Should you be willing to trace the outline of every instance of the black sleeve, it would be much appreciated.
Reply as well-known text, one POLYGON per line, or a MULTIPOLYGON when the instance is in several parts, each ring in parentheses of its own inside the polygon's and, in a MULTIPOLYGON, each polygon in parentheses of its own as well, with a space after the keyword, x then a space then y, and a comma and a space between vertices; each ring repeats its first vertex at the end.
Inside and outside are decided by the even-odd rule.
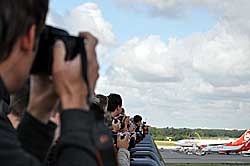
POLYGON ((20 141, 23 149, 32 155, 38 158, 40 162, 44 161, 46 157, 49 148, 53 140, 55 128, 56 128, 56 125, 50 122, 46 125, 37 120, 28 113, 26 112, 18 128, 17 132, 19 141, 20 141))
POLYGON ((116 132, 112 131, 112 136, 114 145, 115 144, 117 144, 117 133, 119 132, 116 132))
MULTIPOLYGON (((67 110, 62 113, 61 118, 61 137, 58 143, 58 150, 56 156, 56 164, 59 166, 86 166, 90 165, 93 166, 97 165, 97 160, 96 155, 95 148, 92 137, 92 128, 95 122, 94 117, 92 113, 81 110, 67 110)), ((0 144, 0 166, 41 166, 41 162, 37 158, 42 158, 41 156, 36 158, 26 152, 30 147, 26 147, 27 149, 23 149, 17 137, 17 133, 16 132, 9 122, 6 116, 0 116, 0 137, 1 135, 0 144)), ((31 137, 44 141, 40 138, 36 138, 41 137, 47 133, 43 130, 44 125, 41 129, 38 124, 34 124, 32 127, 27 125, 32 122, 36 123, 36 120, 31 117, 26 117, 29 119, 25 119, 19 129, 21 137, 24 137, 24 133, 31 135, 28 131, 35 134, 31 137), (38 136, 39 131, 43 133, 38 136)), ((30 153, 40 154, 39 149, 31 149, 30 153)), ((23 147, 31 143, 31 141, 23 140, 23 147)), ((39 144, 39 140, 35 145, 29 145, 36 148, 40 147, 39 144)), ((41 144, 45 144, 47 146, 45 142, 40 142, 41 144)), ((43 150, 48 148, 44 148, 43 150)))
POLYGON ((57 148, 56 161, 57 165, 64 166, 93 166, 98 165, 96 155, 96 151, 92 134, 92 130, 94 126, 95 122, 93 112, 89 112, 82 110, 75 110, 64 110, 61 116, 61 136, 58 142, 57 148))
POLYGON ((0 115, 0 138, 1 136, 0 143, 0 165, 3 166, 40 166, 40 165, 39 161, 35 158, 31 156, 23 150, 17 138, 15 129, 13 128, 8 119, 4 114, 0 115))

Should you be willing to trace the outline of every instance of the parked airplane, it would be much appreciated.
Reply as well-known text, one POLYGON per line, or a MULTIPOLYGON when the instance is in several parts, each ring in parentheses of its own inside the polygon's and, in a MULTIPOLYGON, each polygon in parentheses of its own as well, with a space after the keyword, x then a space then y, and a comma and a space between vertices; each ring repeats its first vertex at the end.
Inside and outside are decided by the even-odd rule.
POLYGON ((186 147, 190 147, 206 145, 223 145, 225 144, 229 146, 232 145, 240 145, 242 144, 242 140, 249 140, 246 138, 250 138, 250 130, 247 130, 241 137, 233 141, 231 140, 202 140, 188 139, 180 140, 175 143, 176 146, 186 147))
POLYGON ((240 145, 225 145, 209 146, 205 146, 201 147, 201 154, 205 154, 211 152, 216 152, 222 154, 228 154, 233 152, 237 152, 237 153, 239 152, 246 151, 250 149, 250 139, 247 140, 249 141, 244 142, 240 145))
POLYGON ((176 146, 187 147, 199 146, 204 145, 221 145, 232 142, 232 140, 196 140, 187 139, 183 140, 180 140, 176 142, 175 143, 176 146))
POLYGON ((237 152, 248 151, 250 148, 250 130, 247 130, 241 137, 230 143, 225 144, 221 145, 214 146, 208 145, 204 145, 200 146, 200 147, 202 154, 210 152, 215 152, 219 153, 228 154, 232 152, 237 152))

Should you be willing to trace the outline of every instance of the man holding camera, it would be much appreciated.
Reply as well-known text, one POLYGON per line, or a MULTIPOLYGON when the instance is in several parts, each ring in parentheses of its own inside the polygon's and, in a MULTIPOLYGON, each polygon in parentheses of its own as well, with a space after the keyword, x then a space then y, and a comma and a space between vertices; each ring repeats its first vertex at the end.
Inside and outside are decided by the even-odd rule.
POLYGON ((95 152, 95 148, 92 144, 91 135, 91 130, 94 124, 94 118, 93 113, 89 111, 87 99, 87 94, 93 94, 98 76, 98 66, 96 58, 95 48, 97 44, 97 39, 88 33, 81 33, 80 36, 85 39, 85 46, 88 62, 88 80, 90 92, 88 91, 87 84, 82 77, 82 69, 81 58, 79 55, 71 61, 64 62, 66 53, 64 42, 60 41, 56 41, 53 51, 53 56, 54 60, 52 68, 52 77, 38 76, 31 76, 31 91, 28 109, 23 118, 16 132, 7 117, 9 109, 8 106, 10 101, 9 94, 14 93, 21 88, 23 84, 28 78, 35 57, 40 34, 43 28, 48 8, 48 0, 0 0, 0 138, 0 162, 2 166, 14 166, 18 165, 27 166, 37 166, 41 164, 45 158, 52 141, 55 127, 49 120, 50 112, 59 96, 63 111, 61 113, 61 136, 58 145, 56 157, 56 165, 64 166, 85 165, 97 165, 97 160, 95 152))

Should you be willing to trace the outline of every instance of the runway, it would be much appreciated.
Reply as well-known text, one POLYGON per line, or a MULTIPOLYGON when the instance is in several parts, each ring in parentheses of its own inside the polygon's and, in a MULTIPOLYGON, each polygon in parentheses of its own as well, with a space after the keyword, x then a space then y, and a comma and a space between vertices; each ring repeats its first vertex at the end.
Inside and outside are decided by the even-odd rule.
POLYGON ((189 164, 193 163, 196 165, 200 165, 197 163, 214 163, 213 165, 216 163, 225 165, 226 164, 230 165, 234 164, 237 165, 248 165, 250 166, 250 157, 245 157, 242 155, 229 155, 213 154, 209 154, 204 156, 190 155, 185 154, 180 152, 176 152, 172 149, 165 149, 161 148, 160 151, 165 163, 172 163, 171 165, 174 163, 182 163, 182 165, 185 164, 185 163, 191 165, 189 164))

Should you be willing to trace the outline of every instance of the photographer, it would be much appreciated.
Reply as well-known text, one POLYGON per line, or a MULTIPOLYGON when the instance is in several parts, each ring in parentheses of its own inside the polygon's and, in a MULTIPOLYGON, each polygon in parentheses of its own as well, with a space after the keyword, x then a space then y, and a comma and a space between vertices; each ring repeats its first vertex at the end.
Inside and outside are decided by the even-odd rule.
POLYGON ((136 126, 135 133, 136 131, 136 139, 137 137, 136 142, 137 143, 139 143, 143 138, 144 137, 142 127, 142 117, 139 115, 135 115, 133 119, 134 123, 136 126))
POLYGON ((96 124, 93 128, 93 135, 96 148, 103 166, 113 166, 117 165, 114 151, 113 144, 112 134, 108 127, 104 124, 104 115, 106 111, 107 113, 107 108, 108 100, 106 96, 100 95, 95 95, 97 96, 93 97, 93 100, 91 104, 91 111, 93 111, 95 115, 96 123, 96 124))
POLYGON ((111 111, 111 115, 113 119, 114 118, 120 115, 122 111, 122 99, 120 95, 119 94, 115 94, 111 93, 108 97, 108 108, 107 108, 110 113, 111 111))
POLYGON ((121 124, 119 119, 118 118, 118 117, 122 111, 122 99, 120 95, 111 93, 108 97, 108 105, 107 109, 110 113, 111 111, 111 118, 107 120, 111 120, 108 122, 108 126, 112 131, 114 143, 115 145, 117 141, 117 134, 119 131, 121 127, 121 124))
POLYGON ((30 70, 35 57, 39 36, 43 28, 48 8, 48 0, 10 0, 6 1, 0 1, 0 77, 0 138, 0 163, 4 166, 14 166, 18 165, 29 166, 38 166, 43 162, 53 139, 55 125, 49 122, 50 112, 57 99, 58 94, 63 108, 61 115, 61 134, 56 155, 56 165, 64 166, 65 165, 76 166, 87 165, 97 165, 96 150, 92 142, 92 135, 91 131, 95 121, 93 113, 89 111, 89 107, 86 100, 88 93, 93 94, 98 76, 98 66, 95 53, 95 48, 97 44, 97 39, 88 33, 81 33, 81 37, 84 37, 86 43, 85 48, 87 53, 88 63, 88 77, 90 92, 88 92, 86 83, 82 78, 82 69, 80 55, 71 61, 65 62, 65 47, 63 42, 57 41, 54 47, 53 54, 54 58, 53 69, 53 85, 51 78, 39 76, 31 76, 31 92, 28 110, 24 115, 16 133, 7 117, 9 110, 8 106, 10 101, 9 95, 18 91, 22 86, 29 76, 30 70))
POLYGON ((94 109, 93 110, 93 111, 97 120, 104 121, 105 121, 105 115, 107 111, 108 101, 108 97, 105 96, 100 94, 98 94, 92 98, 93 102, 92 100, 92 105, 96 108, 94 109))
MULTIPOLYGON (((0 77, 1 75, 0 84, 0 133, 1 137, 0 144, 1 149, 0 152, 0 160, 2 165, 16 165, 19 163, 23 163, 23 165, 35 165, 39 164, 37 160, 31 157, 24 152, 24 150, 33 154, 38 160, 43 160, 50 143, 50 133, 53 132, 53 128, 49 125, 40 123, 43 119, 41 117, 36 119, 29 114, 24 114, 24 119, 22 122, 22 126, 24 126, 28 123, 30 123, 29 127, 25 128, 20 127, 21 130, 18 130, 18 135, 24 135, 24 130, 29 131, 32 127, 37 128, 33 133, 34 136, 41 136, 35 141, 40 141, 43 145, 44 148, 40 149, 37 154, 35 147, 33 152, 31 152, 25 147, 33 147, 33 145, 38 145, 34 142, 31 146, 26 146, 28 141, 26 142, 21 142, 23 149, 21 147, 17 137, 16 132, 12 126, 7 116, 10 110, 8 106, 10 102, 9 93, 15 93, 20 89, 28 77, 34 56, 34 44, 39 33, 40 33, 43 26, 48 7, 48 1, 26 1, 22 0, 18 1, 11 0, 9 1, 0 1, 0 17, 1 21, 0 32, 0 77), (31 9, 40 7, 35 11, 31 9), (47 139, 41 139, 45 137, 47 139)), ((34 114, 37 111, 33 111, 34 114)))

